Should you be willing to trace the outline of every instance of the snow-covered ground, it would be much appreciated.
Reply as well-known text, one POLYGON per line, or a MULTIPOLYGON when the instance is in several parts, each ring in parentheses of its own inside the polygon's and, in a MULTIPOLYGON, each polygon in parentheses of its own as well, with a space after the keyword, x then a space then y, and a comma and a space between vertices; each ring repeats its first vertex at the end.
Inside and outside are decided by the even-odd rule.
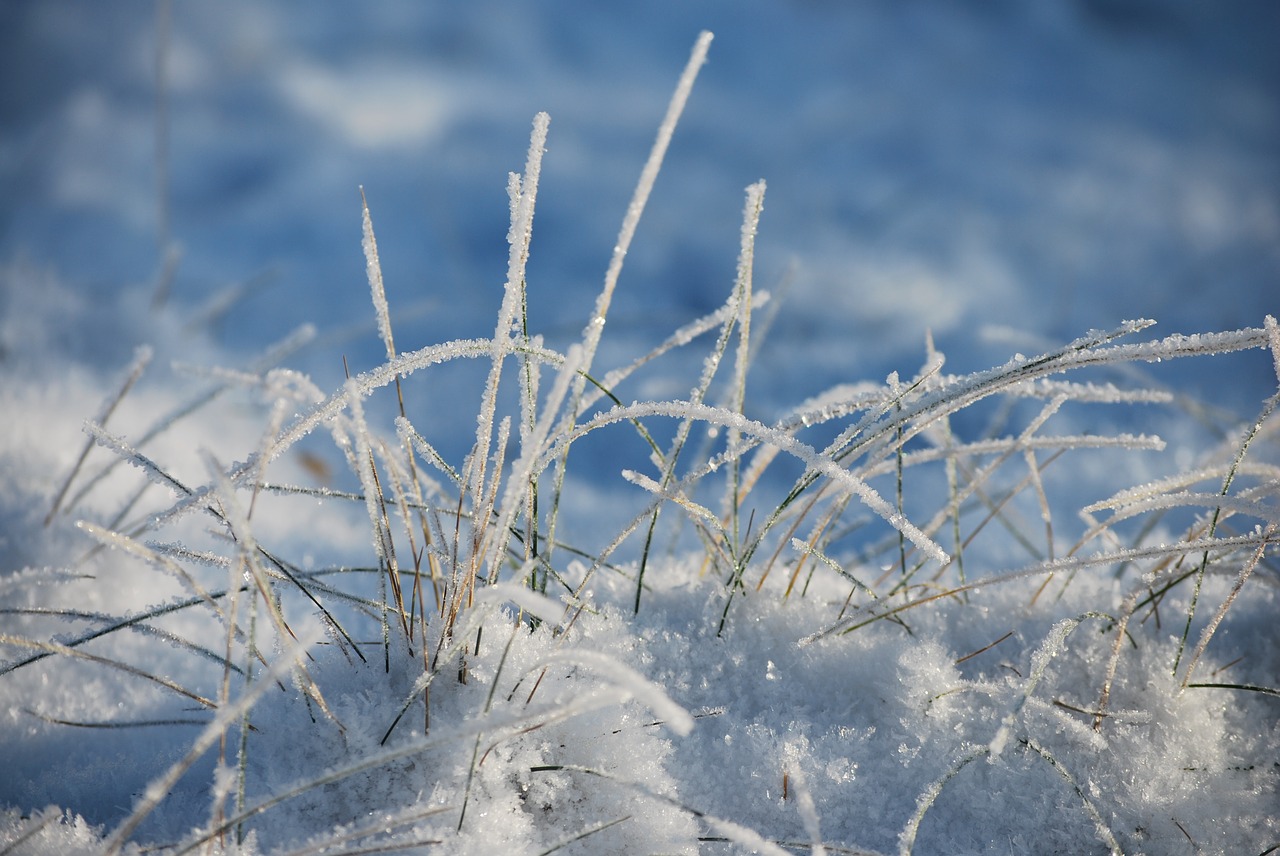
POLYGON ((1115 0, 594 4, 116 3, 18 0, 0 6, 0 778, 0 852, 59 854, 161 846, 168 852, 713 853, 1264 853, 1280 845, 1280 637, 1276 630, 1277 423, 1268 406, 1280 368, 1276 297, 1280 260, 1280 6, 1115 0), (604 325, 591 323, 633 191, 699 32, 715 32, 632 242, 604 325), (625 377, 611 374, 706 317, 704 332, 625 377), (528 142, 538 112, 551 116, 545 147, 528 142), (655 491, 668 497, 645 551, 655 491), (396 556, 402 594, 378 568, 396 556), (361 221, 364 188, 379 261, 361 221))

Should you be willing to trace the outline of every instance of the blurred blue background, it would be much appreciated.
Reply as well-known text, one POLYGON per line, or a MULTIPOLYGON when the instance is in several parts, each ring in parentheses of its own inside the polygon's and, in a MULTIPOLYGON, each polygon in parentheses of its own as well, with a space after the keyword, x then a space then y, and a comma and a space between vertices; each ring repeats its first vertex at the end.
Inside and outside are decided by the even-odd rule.
MULTIPOLYGON (((622 215, 672 89, 699 29, 717 34, 627 264, 606 337, 605 367, 631 359, 681 324, 720 305, 733 282, 745 185, 768 180, 755 285, 786 296, 753 378, 754 414, 765 418, 832 383, 915 371, 929 329, 954 370, 974 370, 1136 317, 1155 317, 1166 334, 1255 325, 1276 308, 1280 242, 1280 5, 1264 0, 1219 5, 1177 0, 1044 0, 1040 2, 695 2, 622 5, 585 2, 306 3, 5 0, 0 18, 0 261, 50 267, 90 304, 115 305, 123 288, 155 289, 164 232, 183 248, 169 300, 187 318, 239 283, 241 297, 208 326, 231 349, 256 351, 305 320, 321 328, 321 341, 298 360, 327 388, 341 381, 340 351, 357 371, 381 360, 360 251, 359 185, 371 204, 400 349, 491 332, 506 269, 506 173, 522 169, 532 115, 545 109, 552 117, 529 271, 532 328, 560 347, 578 336, 598 291, 622 215), (167 28, 164 86, 157 88, 158 31, 167 28)), ((1231 368, 1253 402, 1271 387, 1266 360, 1231 368)), ((685 395, 689 381, 660 387, 623 395, 685 395)), ((122 365, 133 342, 102 345, 122 365)), ((1218 369, 1188 382, 1222 387, 1218 369)))

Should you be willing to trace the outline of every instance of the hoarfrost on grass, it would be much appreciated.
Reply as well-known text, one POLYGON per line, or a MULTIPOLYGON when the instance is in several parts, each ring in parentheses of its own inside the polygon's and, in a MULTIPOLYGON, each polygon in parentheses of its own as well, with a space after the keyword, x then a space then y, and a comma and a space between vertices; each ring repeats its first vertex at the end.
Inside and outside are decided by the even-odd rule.
MULTIPOLYGON (((52 547, 58 570, 8 569, 3 582, 5 741, 24 783, 2 792, 22 808, 0 815, 0 846, 16 852, 97 853, 155 844, 167 852, 417 848, 430 852, 695 852, 721 846, 768 852, 1175 852, 1188 846, 1255 853, 1277 842, 1274 609, 1276 493, 1274 396, 1242 433, 1233 426, 1180 476, 1128 477, 1165 446, 1153 434, 1094 429, 1082 410, 1136 404, 1174 430, 1207 413, 1125 371, 1135 363, 1267 348, 1280 377, 1278 325, 1135 341, 1151 322, 1127 322, 982 372, 948 376, 930 337, 920 370, 828 389, 780 418, 758 415, 747 372, 760 359, 754 278, 763 181, 747 188, 736 275, 724 304, 595 382, 602 338, 625 260, 711 38, 699 36, 622 220, 600 293, 577 342, 561 350, 526 328, 535 195, 548 142, 546 113, 536 116, 523 174, 510 176, 507 272, 494 334, 397 352, 368 201, 361 199, 361 241, 382 363, 331 391, 276 363, 315 332, 304 330, 241 369, 190 369, 155 379, 144 350, 114 383, 37 413, 75 420, 98 403, 87 453, 73 461, 79 440, 52 456, 70 475, 35 482, 6 451, 6 516, 51 528, 15 526, 22 545, 66 536, 65 513, 105 550, 52 547), (415 384, 448 362, 487 359, 469 457, 447 462, 422 410, 443 405, 415 384), (603 530, 590 483, 577 497, 575 445, 601 440, 645 447, 651 463, 612 467, 648 493, 622 533, 603 530), (717 330, 683 401, 618 402, 641 367, 691 348, 717 330), (348 468, 336 486, 297 484, 296 452, 327 437, 348 468), (1125 463, 1095 487, 1086 468, 1055 481, 1051 463, 1097 454, 1125 463), (589 544, 557 521, 576 503, 587 504, 589 544), (103 827, 42 805, 56 792, 103 827), (152 419, 137 431, 123 418, 135 405, 152 419), (730 353, 732 377, 715 380, 730 353), (616 405, 590 416, 604 395, 616 405)), ((608 495, 621 508, 637 492, 608 495)))

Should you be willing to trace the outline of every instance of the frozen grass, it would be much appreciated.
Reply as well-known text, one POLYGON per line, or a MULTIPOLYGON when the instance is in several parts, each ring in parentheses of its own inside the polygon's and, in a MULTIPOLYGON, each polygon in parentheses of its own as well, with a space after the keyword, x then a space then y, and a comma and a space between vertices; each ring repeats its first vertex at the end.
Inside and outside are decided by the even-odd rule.
MULTIPOLYGON (((277 367, 290 342, 243 370, 205 370, 206 392, 148 399, 131 431, 114 428, 146 381, 150 352, 142 350, 86 428, 91 441, 62 478, 46 472, 49 533, 74 517, 89 540, 80 560, 7 577, 0 690, 14 722, 45 739, 60 729, 94 729, 140 751, 100 827, 40 805, 18 805, 0 820, 1 853, 718 852, 907 853, 1271 852, 1280 845, 1276 604, 1276 394, 1178 475, 1131 483, 1165 444, 1154 435, 1088 431, 1080 414, 1097 407, 1164 406, 1164 425, 1192 419, 1167 391, 1131 384, 1135 364, 1264 349, 1280 371, 1278 324, 1214 334, 1145 338, 1152 322, 1134 321, 983 372, 952 376, 930 342, 915 375, 836 387, 769 423, 749 416, 749 379, 767 296, 753 287, 752 265, 766 184, 747 187, 737 274, 723 306, 622 368, 598 369, 596 360, 624 260, 711 36, 697 41, 625 217, 602 290, 575 346, 557 352, 529 329, 525 285, 548 116, 536 116, 524 172, 511 175, 506 287, 493 336, 397 351, 374 227, 376 200, 360 200, 368 281, 386 361, 326 394, 303 375, 277 367), (577 478, 578 444, 600 443, 649 455, 622 475, 647 496, 616 534, 592 525, 598 474, 577 478), (628 402, 632 379, 681 349, 705 351, 685 399, 628 402), (464 460, 448 461, 419 417, 439 407, 477 407, 475 438, 464 460), (434 400, 427 377, 477 359, 476 403, 434 400), (235 462, 207 450, 185 456, 163 441, 181 430, 211 449, 231 422, 235 462), (343 461, 345 476, 326 472, 321 460, 343 461)), ((111 759, 94 760, 84 775, 110 777, 111 759)))

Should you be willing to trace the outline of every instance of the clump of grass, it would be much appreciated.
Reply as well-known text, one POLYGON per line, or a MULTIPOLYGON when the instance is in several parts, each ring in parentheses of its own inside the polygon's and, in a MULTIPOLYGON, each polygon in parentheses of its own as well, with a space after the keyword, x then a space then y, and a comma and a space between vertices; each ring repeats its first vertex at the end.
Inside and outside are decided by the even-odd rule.
MULTIPOLYGON (((1168 402, 1158 389, 1123 389, 1104 379, 1111 367, 1269 347, 1280 375, 1280 333, 1272 318, 1260 329, 1142 340, 1147 320, 1089 333, 1056 350, 973 374, 949 375, 931 342, 915 375, 830 390, 771 423, 748 417, 748 380, 758 341, 755 312, 769 298, 752 283, 755 246, 765 198, 764 181, 747 187, 737 276, 721 309, 690 323, 631 364, 601 372, 596 360, 625 257, 711 37, 702 34, 685 69, 627 212, 600 292, 578 343, 560 353, 528 328, 525 284, 549 116, 535 117, 524 173, 511 175, 506 287, 493 336, 398 351, 369 202, 361 191, 362 249, 385 362, 326 394, 297 373, 273 368, 297 340, 292 339, 243 371, 217 371, 211 386, 129 442, 106 425, 147 368, 144 350, 89 426, 91 440, 52 503, 48 518, 80 512, 86 496, 128 464, 147 479, 110 520, 81 524, 91 539, 151 568, 184 591, 163 604, 116 616, 60 608, 40 616, 56 624, 89 621, 95 629, 57 641, 6 634, 0 642, 32 652, 0 668, 0 678, 50 657, 76 658, 145 678, 203 708, 191 750, 154 781, 105 841, 106 852, 120 852, 193 765, 216 747, 217 773, 207 821, 173 852, 244 843, 288 805, 375 771, 396 781, 417 758, 438 762, 445 798, 419 800, 408 793, 388 818, 361 825, 338 818, 315 849, 447 846, 477 820, 472 807, 497 757, 525 738, 625 704, 640 705, 666 730, 687 734, 695 719, 662 688, 614 656, 578 645, 574 624, 599 608, 588 586, 596 574, 627 575, 633 615, 648 610, 645 594, 667 559, 659 545, 690 531, 721 590, 705 629, 725 635, 747 597, 805 598, 840 591, 827 624, 804 629, 808 645, 891 620, 908 633, 919 611, 954 604, 993 586, 1026 585, 1028 606, 1060 596, 1076 575, 1115 569, 1131 582, 1123 601, 1053 626, 984 745, 969 748, 922 792, 897 840, 910 853, 933 804, 980 757, 995 763, 1015 747, 1047 765, 1070 789, 1109 850, 1123 849, 1101 805, 1023 716, 1052 661, 1083 622, 1102 625, 1114 638, 1088 716, 1103 731, 1133 619, 1190 587, 1174 670, 1184 690, 1215 687, 1275 694, 1274 688, 1195 679, 1197 666, 1239 594, 1276 542, 1275 467, 1252 457, 1275 434, 1274 396, 1235 443, 1185 475, 1122 491, 1084 508, 1085 530, 1068 542, 1046 474, 1057 461, 1098 450, 1156 451, 1163 442, 1144 434, 1048 433, 1073 407, 1168 402), (623 473, 651 497, 600 549, 575 546, 562 538, 575 443, 605 430, 636 435, 651 452, 652 471, 623 473), (239 385, 270 401, 257 448, 233 465, 204 456, 204 482, 190 484, 146 451, 151 442, 239 385), (261 537, 257 518, 298 497, 330 507, 362 509, 371 543, 363 565, 314 568, 261 537), (414 377, 450 362, 487 361, 472 447, 463 461, 448 462, 415 421, 414 377), (621 389, 642 366, 711 338, 686 399, 627 403, 621 389), (190 667, 217 691, 204 695, 145 667, 87 651, 90 644, 137 632, 203 664, 190 667), (326 433, 350 472, 348 491, 274 482, 267 473, 301 444, 326 433), (331 759, 290 784, 255 782, 257 742, 297 733, 302 751, 331 759), (1235 583, 1191 644, 1205 578, 1231 572, 1235 583), (973 440, 961 436, 954 418, 992 405, 997 429, 973 440), (1175 541, 1150 539, 1167 515, 1189 508, 1199 515, 1175 541), (198 642, 163 628, 162 619, 197 614, 205 616, 198 642), (1023 557, 1021 565, 993 571, 984 536, 1023 557), (291 718, 255 711, 291 683, 291 718), (379 700, 369 709, 331 694, 355 682, 379 700), (86 477, 92 442, 112 457, 86 477), (716 437, 700 449, 691 440, 702 432, 716 437)), ((643 787, 585 764, 526 764, 518 783, 523 798, 572 807, 545 780, 572 792, 588 776, 633 796, 643 787)), ((779 850, 787 841, 649 789, 650 812, 673 811, 711 839, 779 850)), ((600 840, 632 818, 622 814, 549 822, 550 852, 600 840)), ((820 848, 818 813, 805 789, 805 831, 820 848)), ((114 726, 157 727, 162 720, 140 719, 114 726)))

